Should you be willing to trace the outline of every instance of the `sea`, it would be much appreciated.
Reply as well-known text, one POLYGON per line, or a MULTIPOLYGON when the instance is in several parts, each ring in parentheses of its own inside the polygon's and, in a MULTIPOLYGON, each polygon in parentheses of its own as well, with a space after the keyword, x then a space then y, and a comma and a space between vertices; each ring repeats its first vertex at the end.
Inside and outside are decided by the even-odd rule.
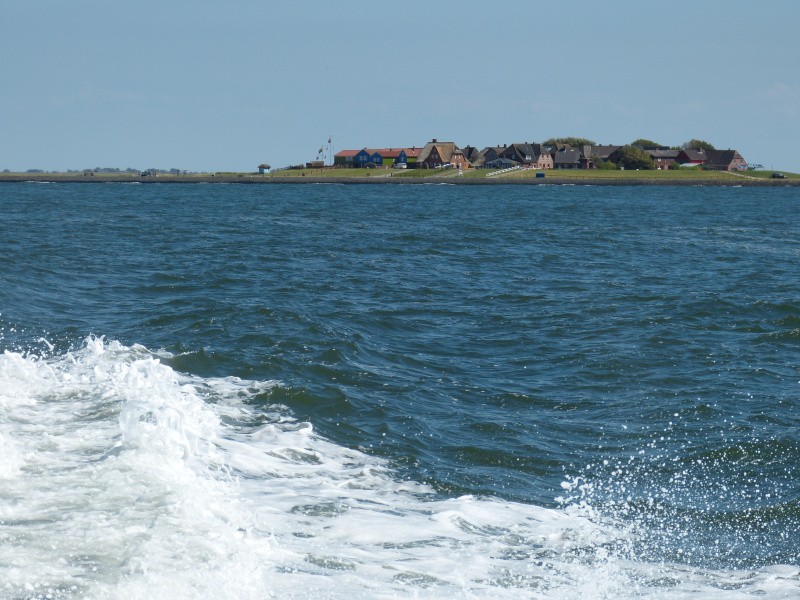
POLYGON ((0 599, 606 599, 799 598, 800 577, 800 188, 274 184, 19 183, 0 183, 0 599))

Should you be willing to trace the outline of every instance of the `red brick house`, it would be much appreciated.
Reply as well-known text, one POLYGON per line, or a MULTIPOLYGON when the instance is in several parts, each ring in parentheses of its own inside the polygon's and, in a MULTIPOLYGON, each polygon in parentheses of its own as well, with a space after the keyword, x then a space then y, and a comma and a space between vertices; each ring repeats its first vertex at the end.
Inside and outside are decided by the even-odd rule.
POLYGON ((674 166, 679 155, 680 151, 668 149, 656 149, 652 150, 645 150, 652 159, 657 170, 666 170, 674 166))
POLYGON ((747 163, 738 151, 729 149, 727 150, 715 150, 707 152, 707 159, 702 168, 709 170, 732 171, 741 171, 747 169, 747 163))
POLYGON ((554 165, 553 158, 540 144, 522 143, 516 143, 505 147, 499 156, 503 158, 511 160, 526 168, 543 169, 552 169, 554 165))

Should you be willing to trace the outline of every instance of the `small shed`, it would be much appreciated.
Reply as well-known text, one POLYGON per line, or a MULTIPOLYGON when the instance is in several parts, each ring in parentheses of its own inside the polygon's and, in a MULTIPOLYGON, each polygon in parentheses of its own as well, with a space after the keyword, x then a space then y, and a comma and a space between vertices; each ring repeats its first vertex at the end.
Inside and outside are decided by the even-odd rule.
POLYGON ((262 174, 269 173, 272 167, 268 164, 264 163, 265 164, 261 164, 258 166, 258 170, 259 174, 262 174))

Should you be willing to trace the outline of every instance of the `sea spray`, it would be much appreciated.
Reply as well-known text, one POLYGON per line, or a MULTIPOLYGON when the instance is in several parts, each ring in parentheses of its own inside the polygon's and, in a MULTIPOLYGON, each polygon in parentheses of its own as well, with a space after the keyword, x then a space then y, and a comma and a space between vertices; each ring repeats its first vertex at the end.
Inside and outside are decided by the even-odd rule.
POLYGON ((606 518, 592 506, 593 485, 580 478, 565 482, 564 508, 556 510, 477 496, 442 499, 424 485, 398 480, 380 459, 332 443, 315 434, 311 424, 295 421, 287 407, 252 404, 280 383, 188 376, 174 371, 161 361, 170 356, 91 337, 80 350, 44 359, 7 352, 0 359, 0 383, 3 395, 2 443, 12 450, 4 455, 0 501, 0 578, 9 597, 97 598, 194 597, 245 598, 385 598, 416 597, 533 598, 622 597, 701 596, 734 586, 743 599, 758 590, 771 589, 780 597, 798 589, 798 572, 789 567, 738 573, 691 569, 678 563, 641 561, 629 550, 637 545, 637 528, 606 518))

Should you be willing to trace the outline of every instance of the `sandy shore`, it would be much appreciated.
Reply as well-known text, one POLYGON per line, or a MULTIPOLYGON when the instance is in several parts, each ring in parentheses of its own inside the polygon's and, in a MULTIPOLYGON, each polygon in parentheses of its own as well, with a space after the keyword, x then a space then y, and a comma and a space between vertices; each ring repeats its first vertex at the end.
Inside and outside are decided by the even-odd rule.
POLYGON ((0 173, 0 182, 105 183, 178 184, 221 184, 308 184, 381 185, 534 185, 613 186, 699 186, 740 187, 800 187, 800 179, 763 179, 738 177, 727 179, 709 178, 673 179, 588 177, 558 177, 549 175, 545 178, 516 178, 418 177, 296 177, 280 177, 245 174, 209 174, 142 176, 130 174, 100 174, 94 175, 35 173, 0 173))

